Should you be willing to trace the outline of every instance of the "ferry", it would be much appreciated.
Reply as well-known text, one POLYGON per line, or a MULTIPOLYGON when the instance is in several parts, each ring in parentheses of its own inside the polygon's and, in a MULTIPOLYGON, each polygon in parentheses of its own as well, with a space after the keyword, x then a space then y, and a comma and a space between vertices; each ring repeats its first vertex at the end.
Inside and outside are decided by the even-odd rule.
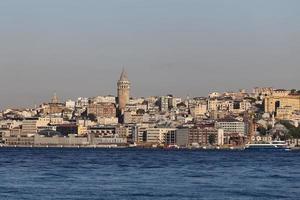
POLYGON ((252 151, 288 151, 292 150, 288 147, 288 144, 284 141, 271 141, 273 142, 265 143, 260 143, 248 144, 245 146, 245 150, 252 151))

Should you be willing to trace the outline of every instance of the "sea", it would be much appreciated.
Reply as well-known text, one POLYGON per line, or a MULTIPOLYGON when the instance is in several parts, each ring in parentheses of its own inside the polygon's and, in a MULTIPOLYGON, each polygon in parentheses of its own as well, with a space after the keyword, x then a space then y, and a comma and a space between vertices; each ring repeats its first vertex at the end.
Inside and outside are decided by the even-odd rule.
POLYGON ((268 200, 279 199, 300 199, 300 151, 280 152, 249 152, 238 150, 174 150, 152 149, 101 149, 69 148, 0 148, 0 200, 13 199, 43 200, 54 199, 72 200, 76 199, 81 200, 85 199, 96 200, 100 199, 107 200, 140 200, 153 199, 157 200, 180 199, 192 200, 197 199, 237 199, 241 200, 252 199, 264 199, 268 200))

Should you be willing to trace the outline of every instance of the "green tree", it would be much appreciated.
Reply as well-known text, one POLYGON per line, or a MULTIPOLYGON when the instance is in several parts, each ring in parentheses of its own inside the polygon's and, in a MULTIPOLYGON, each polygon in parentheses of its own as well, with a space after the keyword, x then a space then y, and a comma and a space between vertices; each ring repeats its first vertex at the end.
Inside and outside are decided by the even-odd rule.
POLYGON ((141 115, 145 114, 145 110, 143 109, 139 109, 135 112, 138 114, 142 114, 141 115))
POLYGON ((267 129, 262 126, 259 126, 257 129, 257 131, 261 134, 259 135, 265 136, 267 133, 267 129))
POLYGON ((216 140, 216 135, 214 134, 210 134, 208 139, 209 141, 210 146, 211 145, 215 144, 216 140))
POLYGON ((285 126, 288 130, 288 136, 286 137, 296 139, 300 139, 300 127, 296 127, 289 122, 290 121, 285 120, 281 120, 280 123, 285 126))
POLYGON ((98 121, 97 120, 97 118, 95 114, 91 113, 89 114, 88 115, 88 119, 89 119, 94 122, 98 121))

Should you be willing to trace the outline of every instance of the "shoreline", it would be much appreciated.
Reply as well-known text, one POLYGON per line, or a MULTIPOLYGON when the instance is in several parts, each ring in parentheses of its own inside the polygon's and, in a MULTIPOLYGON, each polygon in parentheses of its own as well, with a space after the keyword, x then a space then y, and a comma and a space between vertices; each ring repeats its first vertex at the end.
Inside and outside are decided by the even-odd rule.
MULTIPOLYGON (((83 146, 73 145, 1 145, 0 148, 25 148, 40 149, 38 148, 45 149, 55 149, 59 148, 64 149, 142 149, 163 150, 174 150, 178 151, 183 150, 191 150, 212 151, 244 151, 246 147, 227 147, 217 148, 215 147, 211 148, 206 148, 202 147, 198 148, 175 148, 153 147, 137 146, 133 147, 125 146, 105 145, 87 145, 83 146)), ((291 146, 290 151, 300 151, 300 147, 292 147, 291 146)))

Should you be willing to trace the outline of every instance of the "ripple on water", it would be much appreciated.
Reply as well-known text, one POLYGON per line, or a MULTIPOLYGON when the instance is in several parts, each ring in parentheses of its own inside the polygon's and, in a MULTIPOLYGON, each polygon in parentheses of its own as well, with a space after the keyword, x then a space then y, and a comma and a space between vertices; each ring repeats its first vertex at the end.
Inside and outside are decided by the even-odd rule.
POLYGON ((0 148, 0 199, 106 199, 210 199, 297 199, 300 194, 300 152, 264 153, 233 151, 172 151, 141 149, 64 149, 20 149, 16 148, 10 149, 0 148))

